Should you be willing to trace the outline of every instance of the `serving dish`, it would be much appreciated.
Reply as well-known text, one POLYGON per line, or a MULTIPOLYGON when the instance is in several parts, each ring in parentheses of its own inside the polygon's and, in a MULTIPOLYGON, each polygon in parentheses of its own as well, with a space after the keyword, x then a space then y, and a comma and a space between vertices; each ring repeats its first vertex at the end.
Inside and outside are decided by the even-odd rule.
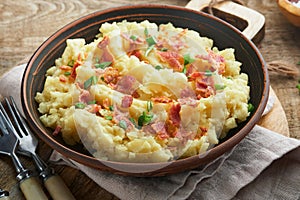
POLYGON ((279 7, 282 13, 286 18, 289 22, 295 26, 300 27, 300 1, 296 0, 277 0, 278 7, 279 7))
POLYGON ((42 140, 46 142, 50 147, 67 157, 85 165, 101 170, 125 175, 142 176, 158 176, 175 173, 182 171, 191 169, 207 163, 220 156, 231 149, 243 139, 251 130, 261 117, 268 98, 269 84, 267 69, 264 60, 255 45, 244 35, 240 31, 223 21, 210 15, 200 12, 181 7, 162 5, 134 5, 114 8, 102 11, 96 12, 81 18, 67 25, 56 32, 39 47, 28 63, 22 80, 21 95, 23 109, 30 126, 42 140), (202 36, 206 36, 214 40, 214 45, 221 49, 231 47, 236 50, 236 59, 243 63, 242 72, 248 73, 249 79, 251 103, 254 105, 254 110, 245 122, 241 123, 237 128, 229 132, 228 136, 221 143, 204 154, 174 161, 165 163, 129 163, 98 160, 90 155, 80 146, 69 146, 64 143, 61 138, 54 137, 51 130, 46 129, 39 119, 39 114, 37 110, 37 104, 34 99, 37 92, 42 90, 45 77, 46 70, 53 65, 56 58, 59 58, 66 46, 65 39, 72 38, 85 38, 87 42, 92 41, 102 23, 107 22, 121 21, 125 19, 131 21, 142 21, 147 19, 158 24, 172 22, 175 26, 192 29, 200 32, 202 36))

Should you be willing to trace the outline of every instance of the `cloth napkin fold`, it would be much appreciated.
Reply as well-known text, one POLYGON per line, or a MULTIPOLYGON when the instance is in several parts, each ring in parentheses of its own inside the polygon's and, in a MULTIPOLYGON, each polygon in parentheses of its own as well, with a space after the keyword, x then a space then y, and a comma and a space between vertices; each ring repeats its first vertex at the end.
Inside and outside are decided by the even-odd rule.
MULTIPOLYGON (((300 199, 300 140, 289 138, 259 126, 255 126, 251 132, 232 150, 226 153, 212 162, 208 164, 189 171, 162 177, 138 178, 140 177, 126 177, 97 170, 83 165, 77 162, 67 158, 55 151, 54 150, 49 160, 54 163, 68 165, 82 171, 100 186, 115 195, 120 199, 135 200, 145 199, 149 200, 164 199, 210 199, 214 200, 227 199, 275 199, 296 200, 300 199)), ((21 109, 20 96, 19 92, 20 90, 21 79, 25 65, 21 65, 13 68, 0 78, 0 94, 3 96, 13 96, 17 104, 21 109)))

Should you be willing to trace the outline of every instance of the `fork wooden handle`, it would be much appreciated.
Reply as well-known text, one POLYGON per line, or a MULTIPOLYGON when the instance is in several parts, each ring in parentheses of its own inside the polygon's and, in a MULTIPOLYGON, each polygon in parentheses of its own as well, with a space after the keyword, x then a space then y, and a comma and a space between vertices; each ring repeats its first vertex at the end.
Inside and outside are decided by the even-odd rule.
POLYGON ((20 188, 24 195, 27 200, 48 200, 48 198, 44 192, 39 181, 36 177, 33 176, 25 179, 20 182, 20 188))
POLYGON ((54 200, 75 200, 74 196, 72 194, 69 189, 65 184, 61 177, 59 175, 55 174, 45 180, 44 183, 45 186, 53 199, 54 200))

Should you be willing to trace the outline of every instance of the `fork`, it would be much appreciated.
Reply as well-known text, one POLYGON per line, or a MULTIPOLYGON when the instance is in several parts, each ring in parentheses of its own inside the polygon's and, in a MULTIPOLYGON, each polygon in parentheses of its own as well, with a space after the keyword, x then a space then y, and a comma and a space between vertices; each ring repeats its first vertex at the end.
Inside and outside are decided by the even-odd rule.
POLYGON ((4 190, 0 189, 0 199, 3 200, 10 200, 9 196, 9 192, 4 190))
POLYGON ((8 126, 9 123, 6 118, 3 112, 0 109, 0 127, 2 134, 0 138, 0 153, 3 154, 7 155, 11 157, 15 167, 17 174, 18 172, 17 179, 19 182, 19 186, 24 195, 26 199, 37 199, 44 200, 48 199, 41 186, 38 179, 36 178, 30 170, 24 168, 16 154, 16 148, 18 144, 18 140, 12 132, 12 129, 8 126))
MULTIPOLYGON (((44 161, 36 154, 36 149, 38 144, 38 140, 36 138, 30 130, 25 121, 22 117, 15 103, 14 99, 10 95, 9 99, 5 97, 5 101, 12 118, 13 123, 10 121, 10 125, 14 131, 13 132, 20 142, 19 145, 19 151, 27 156, 29 154, 33 159, 43 181, 45 186, 53 199, 56 200, 74 200, 74 197, 60 176, 55 173, 53 168, 48 167, 44 161)), ((6 116, 6 118, 10 118, 9 117, 2 104, 0 104, 1 109, 6 116)))

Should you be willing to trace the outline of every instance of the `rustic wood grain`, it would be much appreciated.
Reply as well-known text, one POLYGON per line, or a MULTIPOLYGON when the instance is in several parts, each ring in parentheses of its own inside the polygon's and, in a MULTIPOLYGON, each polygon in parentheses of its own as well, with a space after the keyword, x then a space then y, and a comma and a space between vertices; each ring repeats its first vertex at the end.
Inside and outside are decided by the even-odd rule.
MULTIPOLYGON (((185 6, 189 0, 112 0, 108 1, 100 0, 51 0, 46 1, 40 0, 1 0, 0 7, 0 75, 14 66, 22 60, 33 54, 40 44, 53 33, 60 28, 70 22, 80 17, 99 10, 122 5, 145 3, 158 3, 185 6)), ((244 0, 245 4, 249 7, 258 11, 264 15, 266 19, 265 31, 265 37, 258 46, 266 62, 279 59, 288 61, 292 63, 296 63, 300 61, 300 29, 295 27, 288 23, 280 12, 274 0, 244 0)), ((290 136, 296 138, 300 139, 300 97, 299 93, 295 87, 299 78, 300 77, 292 78, 276 74, 270 74, 271 84, 284 110, 289 126, 290 136)), ((67 167, 57 166, 53 166, 66 182, 77 199, 118 199, 100 187, 80 171, 67 167)), ((11 199, 24 199, 18 187, 17 181, 15 179, 16 174, 11 161, 8 157, 0 155, 0 188, 9 190, 11 194, 11 199)), ((51 153, 51 149, 41 142, 38 148, 42 158, 46 160, 51 153)), ((32 162, 26 158, 22 158, 24 165, 33 168, 32 162)))

